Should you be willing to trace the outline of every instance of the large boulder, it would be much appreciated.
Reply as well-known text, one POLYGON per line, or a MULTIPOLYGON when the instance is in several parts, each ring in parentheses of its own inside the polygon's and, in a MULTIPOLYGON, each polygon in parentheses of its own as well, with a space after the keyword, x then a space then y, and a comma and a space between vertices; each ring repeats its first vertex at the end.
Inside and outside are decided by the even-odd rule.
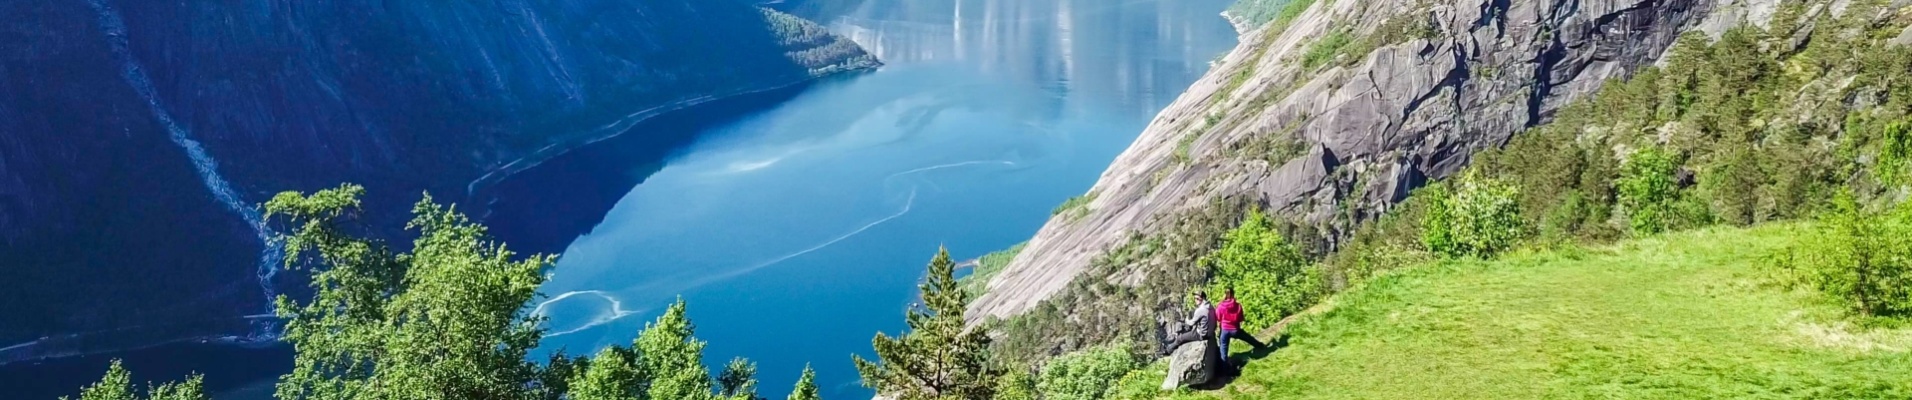
POLYGON ((1211 339, 1198 342, 1186 343, 1174 349, 1171 353, 1168 373, 1162 385, 1162 390, 1171 390, 1184 386, 1198 386, 1210 383, 1220 377, 1220 364, 1219 349, 1211 339))

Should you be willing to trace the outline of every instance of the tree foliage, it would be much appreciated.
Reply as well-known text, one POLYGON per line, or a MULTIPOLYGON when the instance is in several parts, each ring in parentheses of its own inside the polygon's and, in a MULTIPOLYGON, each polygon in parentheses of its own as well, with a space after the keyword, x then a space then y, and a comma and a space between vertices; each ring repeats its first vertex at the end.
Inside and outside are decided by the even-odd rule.
MULTIPOLYGON (((287 400, 434 399, 457 400, 523 400, 756 399, 755 365, 741 358, 732 361, 715 381, 701 362, 704 343, 696 339, 681 298, 641 332, 631 347, 612 346, 592 358, 555 355, 542 365, 526 358, 542 337, 541 319, 526 312, 555 257, 545 256, 520 257, 487 236, 485 228, 427 196, 413 207, 414 218, 406 227, 418 235, 409 252, 400 252, 381 242, 353 234, 352 219, 360 213, 362 186, 345 185, 308 195, 286 191, 265 204, 268 219, 286 226, 278 240, 286 244, 288 268, 311 272, 314 297, 305 303, 278 297, 277 313, 287 324, 283 338, 295 348, 294 371, 279 378, 276 397, 287 400)), ((128 373, 115 361, 101 382, 83 389, 81 400, 204 400, 200 378, 150 387, 145 398, 136 393, 128 373)), ((815 400, 814 373, 807 369, 791 400, 815 400)), ((939 285, 949 285, 947 268, 939 285)))
POLYGON ((1104 398, 1114 387, 1119 380, 1140 365, 1125 344, 1110 344, 1070 353, 1051 360, 1042 368, 1041 377, 1036 386, 1043 400, 1095 400, 1104 398))
POLYGON ((756 387, 757 383, 755 378, 756 372, 755 364, 743 358, 733 358, 719 375, 718 382, 720 394, 726 398, 742 400, 751 400, 757 398, 756 387))
POLYGON ((1221 247, 1200 260, 1213 274, 1210 291, 1217 296, 1232 287, 1244 309, 1244 328, 1253 332, 1271 325, 1282 317, 1298 312, 1312 302, 1319 291, 1320 279, 1317 271, 1299 249, 1282 235, 1264 213, 1252 210, 1239 226, 1231 230, 1223 237, 1221 247))
POLYGON ((919 286, 923 307, 913 307, 906 312, 907 332, 894 338, 878 332, 872 341, 879 360, 873 362, 854 355, 853 360, 865 386, 898 400, 985 400, 993 397, 997 379, 1003 374, 991 366, 989 338, 983 330, 966 330, 964 313, 970 299, 953 275, 955 265, 944 248, 929 263, 927 280, 919 286))
POLYGON ((1675 214, 1675 203, 1679 194, 1675 175, 1679 164, 1669 152, 1658 147, 1647 147, 1637 151, 1627 159, 1617 184, 1619 204, 1629 220, 1629 226, 1635 234, 1652 234, 1662 232, 1668 229, 1675 214))
POLYGON ((601 351, 573 373, 568 384, 568 395, 570 400, 612 400, 639 399, 647 393, 645 385, 650 379, 638 361, 639 355, 628 347, 614 346, 601 351))
POLYGON ((413 207, 414 218, 406 227, 419 234, 410 253, 398 253, 382 243, 349 235, 342 224, 358 212, 361 187, 348 185, 307 196, 285 192, 265 204, 268 217, 295 227, 280 239, 286 243, 288 269, 312 269, 314 298, 302 305, 282 295, 278 300, 278 315, 287 321, 284 338, 296 350, 295 369, 278 382, 279 399, 538 399, 546 396, 539 366, 526 359, 542 335, 536 320, 527 315, 524 306, 536 296, 553 256, 520 257, 487 237, 484 229, 453 209, 435 204, 428 195, 413 207))
POLYGON ((1472 171, 1446 184, 1426 192, 1429 204, 1423 215, 1421 227, 1423 242, 1429 251, 1451 257, 1488 258, 1511 247, 1526 234, 1518 200, 1520 193, 1519 187, 1505 181, 1481 176, 1472 171))
POLYGON ((806 365, 805 369, 793 389, 791 393, 787 396, 787 400, 820 400, 818 392, 819 390, 815 382, 815 376, 814 369, 806 365))
POLYGON ((685 303, 680 299, 666 310, 658 319, 648 324, 635 341, 637 352, 641 355, 640 364, 652 379, 648 384, 647 399, 682 399, 687 400, 716 398, 712 391, 713 382, 708 369, 701 362, 705 342, 693 338, 694 326, 688 318, 685 303))
POLYGON ((1834 210, 1824 215, 1812 235, 1804 235, 1802 242, 1781 258, 1781 266, 1795 271, 1804 282, 1830 295, 1838 297, 1855 312, 1863 316, 1912 316, 1912 205, 1902 205, 1892 212, 1871 212, 1864 209, 1850 193, 1843 193, 1836 197, 1834 210))
MULTIPOLYGON (((79 400, 210 400, 203 390, 202 377, 196 374, 181 382, 167 383, 155 385, 149 383, 145 396, 140 395, 132 382, 130 373, 123 368, 118 359, 112 361, 101 381, 82 389, 79 400)), ((61 400, 68 400, 66 396, 61 400)))

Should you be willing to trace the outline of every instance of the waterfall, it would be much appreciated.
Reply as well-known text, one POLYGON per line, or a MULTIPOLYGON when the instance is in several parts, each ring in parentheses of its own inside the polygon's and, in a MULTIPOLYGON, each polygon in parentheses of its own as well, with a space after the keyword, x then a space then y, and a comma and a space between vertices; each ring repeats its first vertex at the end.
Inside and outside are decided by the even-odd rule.
POLYGON ((263 294, 269 305, 277 296, 271 284, 283 259, 283 251, 272 239, 273 233, 266 227, 261 211, 247 204, 218 172, 218 163, 190 133, 173 119, 163 105, 150 79, 131 51, 126 25, 118 12, 105 0, 89 0, 89 4, 99 15, 99 22, 115 59, 119 62, 122 78, 146 103, 155 120, 166 130, 171 141, 183 150, 190 159, 203 184, 219 202, 249 225, 263 245, 256 273, 263 294))

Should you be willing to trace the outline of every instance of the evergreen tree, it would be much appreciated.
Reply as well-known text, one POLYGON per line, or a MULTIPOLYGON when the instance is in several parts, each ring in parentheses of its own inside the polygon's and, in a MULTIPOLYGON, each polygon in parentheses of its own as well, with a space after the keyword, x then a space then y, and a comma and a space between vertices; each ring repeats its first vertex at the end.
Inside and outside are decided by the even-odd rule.
POLYGON ((723 397, 736 400, 752 400, 757 398, 756 391, 757 382, 755 378, 756 370, 755 364, 743 358, 733 358, 719 375, 718 384, 723 397))
POLYGON ((946 249, 940 249, 929 265, 928 279, 919 286, 924 307, 907 310, 906 316, 909 332, 894 338, 878 332, 872 342, 879 359, 874 362, 853 355, 853 360, 865 385, 884 395, 900 400, 985 400, 992 397, 1000 372, 990 368, 989 337, 981 330, 966 330, 964 315, 969 299, 953 275, 955 263, 951 261, 946 249))
POLYGON ((799 380, 792 391, 787 398, 787 400, 820 400, 819 390, 814 381, 815 377, 814 369, 807 365, 806 366, 799 380))
MULTIPOLYGON (((157 386, 149 385, 148 397, 140 397, 131 381, 130 373, 123 368, 118 359, 112 361, 105 375, 101 381, 82 389, 80 400, 209 400, 203 392, 202 377, 198 375, 193 375, 183 382, 162 384, 157 386)), ((68 400, 66 396, 61 400, 68 400)))
POLYGON ((694 326, 686 317, 686 304, 680 299, 655 321, 649 324, 636 340, 636 345, 640 354, 640 364, 652 379, 647 391, 648 399, 698 400, 715 399, 709 370, 701 362, 704 343, 693 338, 694 326))
POLYGON ((596 357, 590 359, 575 372, 568 384, 569 400, 628 400, 641 399, 645 392, 644 384, 648 379, 646 372, 640 366, 637 353, 629 348, 614 346, 601 351, 596 357))

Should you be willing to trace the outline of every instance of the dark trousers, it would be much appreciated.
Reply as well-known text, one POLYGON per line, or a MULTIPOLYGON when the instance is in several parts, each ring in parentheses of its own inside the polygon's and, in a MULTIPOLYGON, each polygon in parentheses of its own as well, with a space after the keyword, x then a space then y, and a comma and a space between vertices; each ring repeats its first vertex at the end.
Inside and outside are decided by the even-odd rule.
POLYGON ((1176 349, 1185 344, 1199 342, 1208 338, 1193 331, 1184 332, 1172 337, 1168 341, 1168 345, 1165 352, 1172 353, 1176 349))
POLYGON ((1222 329, 1220 332, 1220 338, 1217 344, 1225 360, 1228 353, 1229 345, 1232 339, 1242 340, 1258 350, 1267 346, 1246 332, 1238 330, 1232 330, 1222 329))

